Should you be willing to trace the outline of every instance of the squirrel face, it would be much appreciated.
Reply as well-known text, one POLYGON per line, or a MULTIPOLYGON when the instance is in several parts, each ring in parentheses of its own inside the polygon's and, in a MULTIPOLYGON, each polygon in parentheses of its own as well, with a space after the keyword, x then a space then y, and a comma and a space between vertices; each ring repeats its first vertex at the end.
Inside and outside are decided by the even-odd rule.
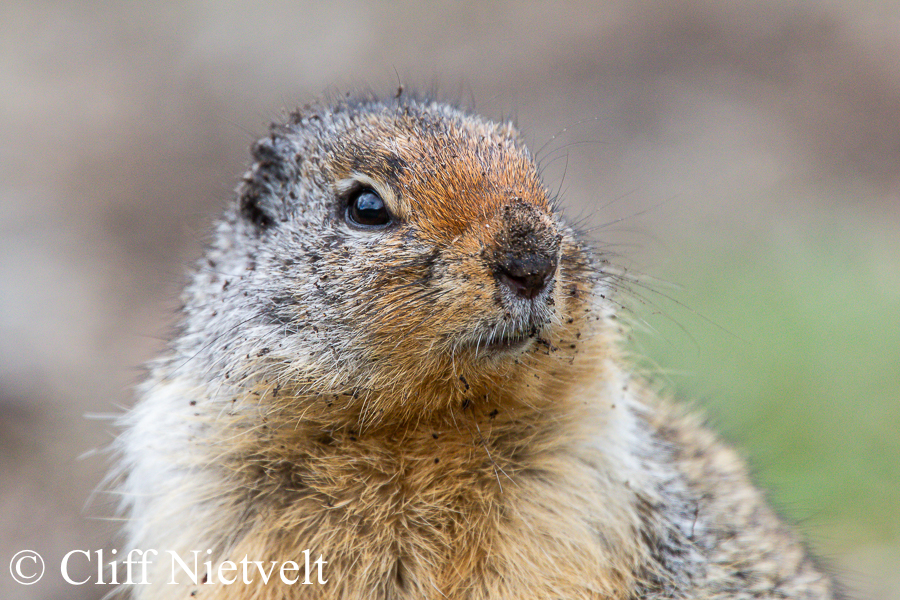
POLYGON ((252 382, 263 391, 290 386, 292 395, 324 394, 352 412, 361 397, 382 416, 399 411, 411 416, 463 397, 514 389, 537 354, 558 350, 560 336, 573 335, 589 309, 592 284, 589 256, 557 215, 532 157, 511 124, 496 124, 444 105, 401 98, 390 101, 359 101, 306 110, 254 146, 255 162, 239 190, 239 208, 224 222, 208 256, 218 270, 246 268, 246 274, 229 282, 221 294, 210 297, 208 280, 194 285, 194 303, 219 314, 221 335, 213 346, 224 355, 240 355, 250 359, 229 361, 231 381, 252 382), (242 326, 227 329, 239 318, 242 326))

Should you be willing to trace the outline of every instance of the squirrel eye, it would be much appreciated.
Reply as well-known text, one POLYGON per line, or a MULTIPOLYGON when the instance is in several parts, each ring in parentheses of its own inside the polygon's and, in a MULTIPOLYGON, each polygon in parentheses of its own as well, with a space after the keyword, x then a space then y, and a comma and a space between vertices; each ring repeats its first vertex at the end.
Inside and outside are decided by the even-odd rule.
POLYGON ((391 223, 391 216, 381 197, 373 190, 369 188, 363 188, 351 196, 345 217, 351 224, 365 228, 381 228, 391 223))

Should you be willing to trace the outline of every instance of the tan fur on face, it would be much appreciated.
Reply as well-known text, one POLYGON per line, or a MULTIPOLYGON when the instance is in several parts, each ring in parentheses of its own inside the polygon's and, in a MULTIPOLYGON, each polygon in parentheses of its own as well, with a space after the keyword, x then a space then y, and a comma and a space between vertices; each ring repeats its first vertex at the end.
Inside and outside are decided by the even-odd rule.
POLYGON ((515 198, 522 199, 545 211, 549 210, 547 194, 529 154, 510 127, 477 120, 467 122, 439 121, 401 114, 373 114, 359 119, 344 141, 346 146, 336 153, 335 177, 349 177, 358 167, 360 155, 366 157, 368 173, 396 190, 396 205, 392 207, 401 218, 414 222, 425 237, 436 244, 448 244, 463 233, 485 222, 506 203, 515 198))

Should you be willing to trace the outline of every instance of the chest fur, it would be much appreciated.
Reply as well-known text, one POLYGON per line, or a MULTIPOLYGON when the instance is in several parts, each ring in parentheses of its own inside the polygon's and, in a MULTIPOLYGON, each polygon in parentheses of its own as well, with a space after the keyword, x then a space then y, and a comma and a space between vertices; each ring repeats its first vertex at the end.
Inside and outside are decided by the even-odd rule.
MULTIPOLYGON (((569 598, 616 597, 627 585, 640 554, 632 545, 638 525, 629 500, 608 470, 607 458, 592 448, 554 434, 550 445, 538 431, 521 431, 513 438, 489 423, 480 427, 426 430, 375 440, 351 431, 321 435, 280 456, 256 456, 254 467, 244 466, 246 480, 236 504, 243 504, 241 525, 235 524, 234 542, 226 553, 235 562, 243 557, 281 564, 288 559, 304 565, 304 551, 327 562, 319 568, 326 583, 319 585, 311 572, 312 585, 286 585, 274 580, 263 589, 261 598, 303 597, 324 598, 545 598, 560 595, 569 598)), ((240 586, 221 587, 209 598, 241 597, 240 586)))

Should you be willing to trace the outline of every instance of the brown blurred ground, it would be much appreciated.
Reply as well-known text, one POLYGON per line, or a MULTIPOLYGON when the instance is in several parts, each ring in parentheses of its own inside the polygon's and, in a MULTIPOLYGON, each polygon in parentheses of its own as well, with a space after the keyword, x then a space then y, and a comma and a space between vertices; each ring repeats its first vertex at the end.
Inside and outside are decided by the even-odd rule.
MULTIPOLYGON (((108 523, 110 498, 87 499, 107 467, 103 456, 78 457, 110 442, 115 428, 84 414, 117 413, 131 402, 130 387, 141 377, 137 367, 161 347, 186 264, 197 255, 208 220, 228 198, 246 163, 246 147, 284 110, 321 95, 368 87, 387 94, 398 86, 436 90, 495 118, 513 114, 535 148, 553 138, 542 154, 551 186, 560 185, 574 215, 601 209, 596 224, 629 217, 616 231, 619 242, 637 242, 643 264, 677 260, 679 241, 701 235, 716 240, 753 237, 779 223, 804 224, 846 213, 900 233, 900 13, 897 2, 573 2, 421 3, 279 2, 262 7, 242 3, 160 2, 97 6, 9 0, 0 7, 0 245, 0 593, 3 598, 100 598, 107 589, 66 586, 55 571, 65 551, 108 545, 116 525, 108 523), (41 551, 50 571, 42 583, 27 589, 10 582, 6 564, 14 552, 25 547, 41 551)), ((850 548, 825 540, 865 592, 900 599, 900 578, 889 574, 900 562, 875 547, 850 548)))

